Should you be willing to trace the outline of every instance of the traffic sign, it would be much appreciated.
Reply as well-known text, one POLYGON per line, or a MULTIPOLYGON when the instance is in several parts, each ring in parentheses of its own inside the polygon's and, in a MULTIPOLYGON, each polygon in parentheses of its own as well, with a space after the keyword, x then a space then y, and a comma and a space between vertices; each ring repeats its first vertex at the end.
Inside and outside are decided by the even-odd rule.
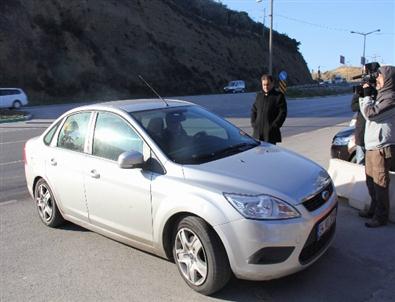
POLYGON ((286 80, 288 75, 287 76, 287 72, 283 70, 283 72, 282 70, 279 74, 279 79, 283 81, 284 81, 286 80))

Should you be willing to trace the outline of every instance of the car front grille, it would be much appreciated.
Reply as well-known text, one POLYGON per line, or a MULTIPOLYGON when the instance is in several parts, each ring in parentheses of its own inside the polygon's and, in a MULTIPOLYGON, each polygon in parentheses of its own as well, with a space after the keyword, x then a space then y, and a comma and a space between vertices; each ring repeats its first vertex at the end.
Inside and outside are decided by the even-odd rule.
POLYGON ((336 221, 319 239, 317 236, 317 226, 329 215, 327 215, 316 224, 313 228, 301 252, 299 256, 299 262, 304 265, 311 261, 327 247, 333 237, 335 233, 336 225, 336 221))
POLYGON ((307 210, 311 212, 317 209, 323 205, 323 204, 329 200, 332 195, 334 190, 332 182, 328 184, 328 185, 315 195, 307 200, 303 202, 303 204, 307 210), (325 200, 322 195, 324 191, 327 191, 329 194, 327 198, 325 200))

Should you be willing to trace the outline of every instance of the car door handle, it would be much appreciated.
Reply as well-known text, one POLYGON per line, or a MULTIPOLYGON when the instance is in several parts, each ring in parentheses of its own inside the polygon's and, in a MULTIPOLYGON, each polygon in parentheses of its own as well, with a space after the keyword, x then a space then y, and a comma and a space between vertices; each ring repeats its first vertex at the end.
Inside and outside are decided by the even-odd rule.
POLYGON ((100 178, 100 174, 94 169, 90 171, 90 175, 91 177, 96 179, 100 178))
POLYGON ((52 166, 56 166, 57 165, 57 161, 53 158, 51 158, 50 163, 52 166))

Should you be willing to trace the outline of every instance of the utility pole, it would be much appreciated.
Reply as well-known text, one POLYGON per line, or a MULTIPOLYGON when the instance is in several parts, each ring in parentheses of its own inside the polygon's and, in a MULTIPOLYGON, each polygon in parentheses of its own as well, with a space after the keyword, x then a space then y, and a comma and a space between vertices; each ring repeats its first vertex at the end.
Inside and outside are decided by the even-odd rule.
POLYGON ((272 49, 272 45, 273 27, 273 0, 270 0, 270 26, 269 43, 269 74, 273 75, 272 74, 272 60, 273 54, 272 49))
MULTIPOLYGON (((270 0, 270 12, 269 16, 270 18, 270 22, 269 41, 269 74, 272 74, 272 70, 273 70, 272 66, 273 50, 272 44, 273 36, 273 0, 270 0)), ((256 2, 263 2, 263 0, 256 0, 256 2)))
POLYGON ((263 32, 262 36, 264 43, 265 41, 265 24, 266 14, 266 10, 264 7, 263 14, 263 32))

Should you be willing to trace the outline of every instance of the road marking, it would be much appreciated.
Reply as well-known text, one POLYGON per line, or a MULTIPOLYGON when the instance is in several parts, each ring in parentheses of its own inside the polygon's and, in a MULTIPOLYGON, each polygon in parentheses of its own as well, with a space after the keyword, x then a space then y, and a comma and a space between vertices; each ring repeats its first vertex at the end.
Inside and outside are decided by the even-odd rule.
POLYGON ((0 145, 4 145, 18 143, 22 143, 28 141, 26 140, 22 140, 20 141, 3 142, 0 142, 0 145))
POLYGON ((23 162, 23 160, 19 160, 17 161, 8 162, 4 163, 0 163, 0 166, 4 166, 14 164, 23 162))
POLYGON ((0 202, 0 206, 2 206, 15 203, 18 201, 16 200, 8 200, 10 201, 0 202))

